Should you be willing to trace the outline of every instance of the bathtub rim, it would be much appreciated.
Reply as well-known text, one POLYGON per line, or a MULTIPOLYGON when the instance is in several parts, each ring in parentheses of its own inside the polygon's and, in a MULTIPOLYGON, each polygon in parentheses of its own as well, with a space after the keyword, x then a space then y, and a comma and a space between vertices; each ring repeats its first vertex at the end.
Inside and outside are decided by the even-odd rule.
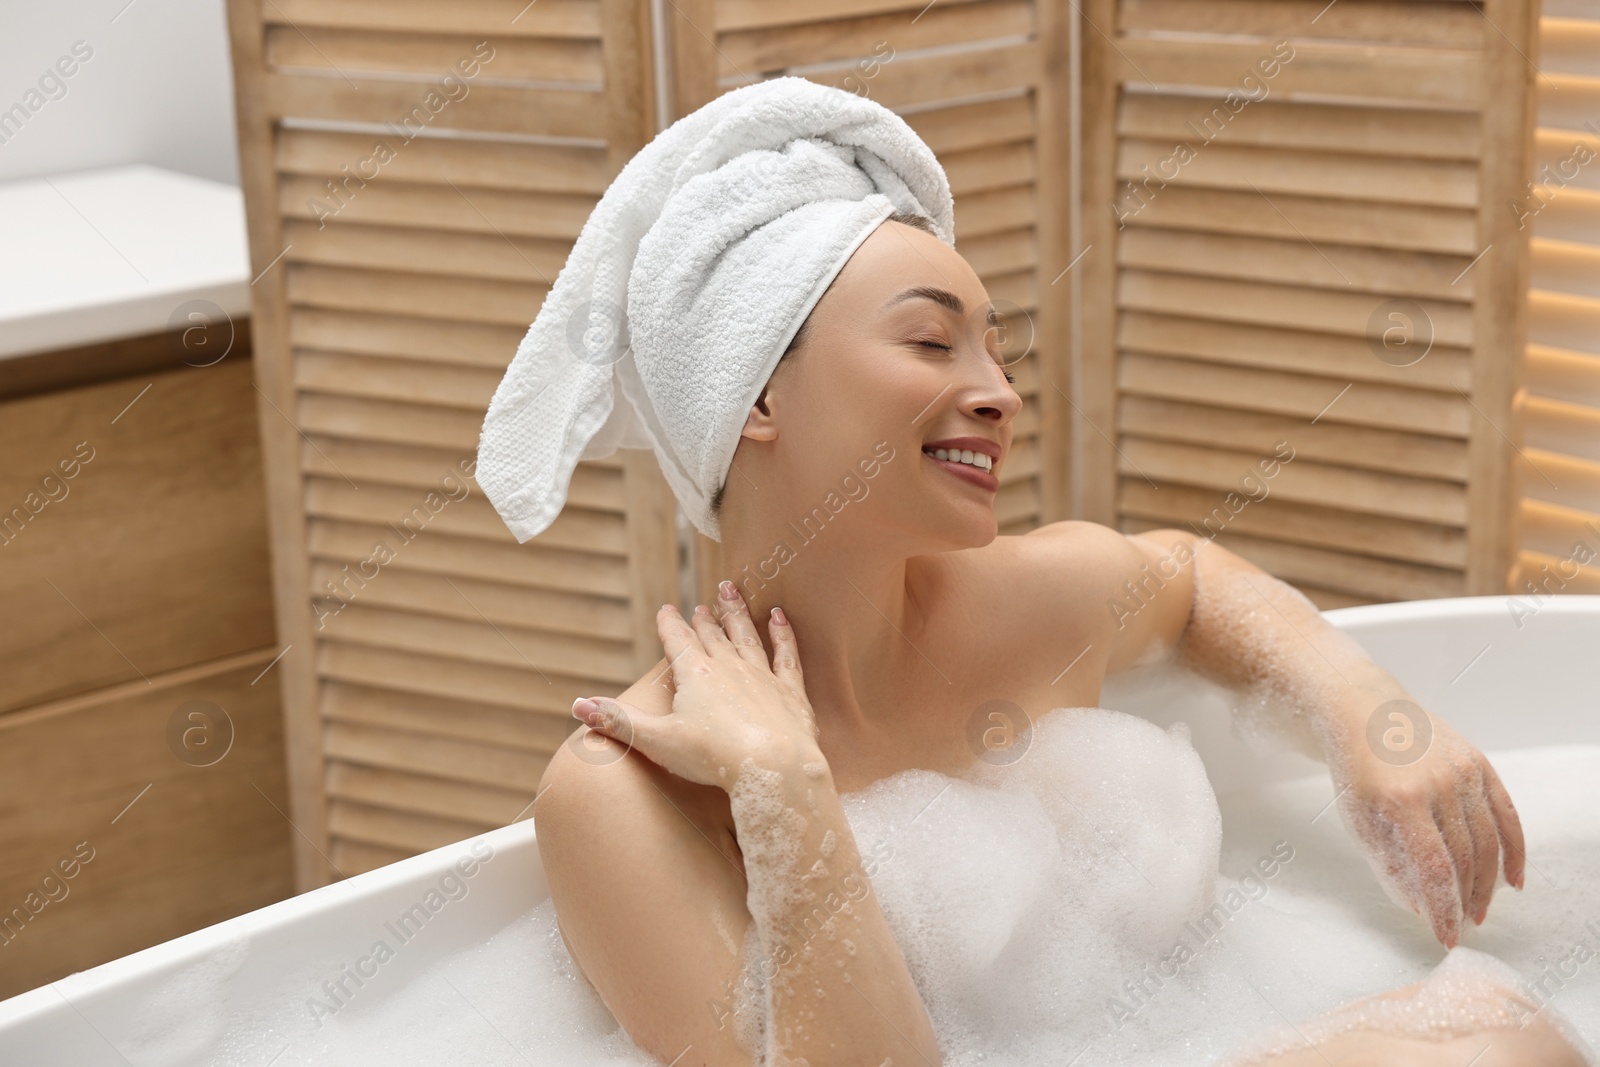
POLYGON ((1504 594, 1390 602, 1324 610, 1321 614, 1341 629, 1362 629, 1388 624, 1406 624, 1448 618, 1456 619, 1479 618, 1500 614, 1510 617, 1510 601, 1533 601, 1533 615, 1600 615, 1600 594, 1504 594), (1536 602, 1540 595, 1548 597, 1543 603, 1536 602))
POLYGON ((470 851, 472 845, 482 840, 496 850, 519 850, 535 844, 534 819, 530 817, 284 899, 77 972, 0 1001, 0 1036, 9 1028, 55 1009, 63 999, 75 1010, 77 1002, 117 988, 126 980, 146 977, 156 969, 170 970, 196 961, 226 945, 275 928, 284 928, 308 917, 338 909, 341 905, 444 873, 462 858, 481 863, 481 858, 470 851))

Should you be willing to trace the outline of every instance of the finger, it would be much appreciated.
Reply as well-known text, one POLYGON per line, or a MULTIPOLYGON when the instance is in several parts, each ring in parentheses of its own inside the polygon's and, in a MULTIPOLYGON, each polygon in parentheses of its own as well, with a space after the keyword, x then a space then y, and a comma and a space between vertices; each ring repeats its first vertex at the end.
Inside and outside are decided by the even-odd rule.
POLYGON ((665 653, 674 673, 674 678, 678 678, 678 673, 707 652, 697 634, 682 617, 675 606, 667 604, 659 609, 656 617, 658 632, 665 653))
POLYGON ((706 605, 698 604, 690 618, 694 631, 699 637, 708 655, 715 656, 732 650, 728 639, 716 617, 706 605))
POLYGON ((615 740, 627 749, 635 749, 660 766, 667 767, 664 738, 672 732, 667 722, 668 716, 650 714, 634 705, 606 697, 580 698, 574 702, 572 714, 593 731, 615 740), (587 702, 592 702, 592 709, 584 706, 587 702))
POLYGON ((1445 844, 1455 874, 1457 890, 1455 916, 1460 923, 1466 920, 1465 908, 1474 898, 1475 857, 1471 834, 1463 818, 1462 803, 1457 793, 1439 797, 1432 810, 1434 822, 1445 844))
POLYGON ((1499 865, 1499 842, 1487 800, 1481 769, 1474 790, 1462 796, 1463 813, 1473 842, 1475 871, 1474 890, 1467 912, 1476 924, 1481 924, 1493 894, 1499 865))
POLYGON ((797 641, 792 627, 780 607, 774 607, 769 615, 768 624, 768 634, 773 648, 772 669, 775 676, 795 692, 804 694, 804 682, 799 658, 797 641))
POLYGON ((765 669, 769 668, 767 654, 752 620, 746 603, 734 585, 729 580, 719 584, 720 623, 728 639, 742 658, 753 665, 758 665, 765 669))
POLYGON ((1512 800, 1492 766, 1485 758, 1483 762, 1484 778, 1501 845, 1504 850, 1504 865, 1507 882, 1519 890, 1523 889, 1525 880, 1525 843, 1520 820, 1512 800))
POLYGON ((1436 938, 1448 948, 1453 948, 1459 939, 1461 904, 1458 878, 1448 850, 1438 827, 1431 821, 1419 821, 1411 836, 1411 857, 1419 883, 1424 916, 1429 920, 1436 938))

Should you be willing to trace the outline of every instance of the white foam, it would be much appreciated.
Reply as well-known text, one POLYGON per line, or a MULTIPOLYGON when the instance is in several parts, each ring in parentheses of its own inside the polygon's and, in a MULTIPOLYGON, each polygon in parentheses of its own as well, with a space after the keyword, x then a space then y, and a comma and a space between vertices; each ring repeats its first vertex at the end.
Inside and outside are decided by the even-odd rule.
MULTIPOLYGON (((1488 754, 1518 805, 1528 840, 1527 890, 1498 889, 1483 927, 1467 924, 1460 947, 1447 956, 1420 918, 1391 904, 1329 804, 1335 794, 1326 773, 1216 797, 1181 723, 1165 731, 1131 715, 1099 709, 1058 709, 1036 722, 1027 754, 1011 766, 981 766, 969 780, 910 770, 841 798, 860 852, 881 857, 870 880, 930 1012, 947 1066, 1195 1067, 1282 1035, 1286 1022, 1324 1034, 1350 1022, 1341 1005, 1427 979, 1457 1026, 1492 1021, 1493 1003, 1472 1001, 1483 979, 1518 974, 1530 1004, 1592 1044, 1600 1038, 1600 834, 1600 745, 1518 750, 1488 754)), ((649 1065, 571 963, 547 900, 491 938, 414 974, 388 974, 315 1028, 306 1023, 304 999, 337 966, 318 959, 285 983, 279 1003, 208 1003, 204 987, 231 972, 245 949, 200 963, 153 994, 144 1042, 120 1047, 136 1066, 403 1067, 462 1062, 484 1067, 649 1065)), ((761 1047, 755 996, 735 1014, 749 1047, 761 1047)), ((1364 1016, 1403 1033, 1417 1021, 1402 1014, 1364 1016)), ((762 959, 759 943, 745 939, 746 961, 762 959)))

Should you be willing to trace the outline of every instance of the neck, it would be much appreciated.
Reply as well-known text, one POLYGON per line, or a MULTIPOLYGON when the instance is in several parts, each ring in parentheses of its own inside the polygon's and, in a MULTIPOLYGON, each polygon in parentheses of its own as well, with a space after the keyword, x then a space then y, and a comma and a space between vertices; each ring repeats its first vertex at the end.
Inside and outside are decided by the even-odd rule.
POLYGON ((891 682, 926 664, 917 648, 926 622, 917 605, 918 561, 886 547, 884 538, 864 538, 853 528, 848 507, 821 528, 801 528, 785 522, 722 524, 723 576, 733 581, 746 600, 769 655, 766 621, 772 606, 781 606, 796 633, 806 688, 821 734, 850 731, 879 722, 891 682))

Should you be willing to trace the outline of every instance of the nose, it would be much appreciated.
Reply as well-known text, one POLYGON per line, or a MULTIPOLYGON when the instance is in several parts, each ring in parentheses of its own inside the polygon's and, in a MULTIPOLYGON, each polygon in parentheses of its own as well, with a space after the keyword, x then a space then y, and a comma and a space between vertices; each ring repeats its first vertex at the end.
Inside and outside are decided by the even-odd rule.
POLYGON ((973 361, 969 384, 959 397, 959 405, 964 412, 996 426, 1006 426, 1020 411, 1024 401, 1005 378, 1008 369, 1000 366, 986 353, 979 352, 973 361))

